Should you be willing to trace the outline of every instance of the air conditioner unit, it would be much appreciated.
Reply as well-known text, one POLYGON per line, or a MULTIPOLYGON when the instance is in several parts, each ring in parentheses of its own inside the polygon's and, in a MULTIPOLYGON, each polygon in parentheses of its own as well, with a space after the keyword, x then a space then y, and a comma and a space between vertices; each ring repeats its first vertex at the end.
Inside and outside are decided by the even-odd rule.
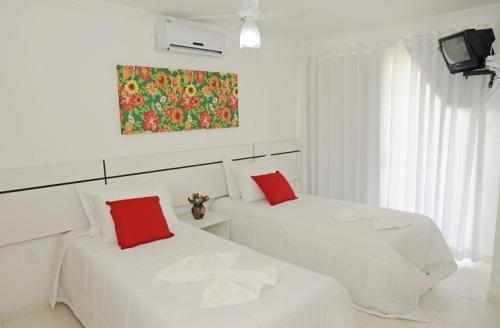
POLYGON ((159 52, 177 52, 196 55, 218 56, 222 56, 224 52, 225 40, 225 34, 201 28, 194 27, 187 24, 169 19, 160 20, 155 23, 155 38, 156 50, 159 52))

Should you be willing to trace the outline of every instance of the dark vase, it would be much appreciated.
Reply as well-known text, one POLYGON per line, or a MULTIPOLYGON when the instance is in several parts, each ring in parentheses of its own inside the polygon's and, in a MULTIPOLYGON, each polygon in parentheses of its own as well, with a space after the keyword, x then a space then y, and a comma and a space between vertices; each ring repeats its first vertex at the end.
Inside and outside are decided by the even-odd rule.
POLYGON ((203 218, 205 214, 205 208, 203 205, 199 205, 197 206, 193 206, 191 211, 194 218, 194 219, 198 220, 203 218))

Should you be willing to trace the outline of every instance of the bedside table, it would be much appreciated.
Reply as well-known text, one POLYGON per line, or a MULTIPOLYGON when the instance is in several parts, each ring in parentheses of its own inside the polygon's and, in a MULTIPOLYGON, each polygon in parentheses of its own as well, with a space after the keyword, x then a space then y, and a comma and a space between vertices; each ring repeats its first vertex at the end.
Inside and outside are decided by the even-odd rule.
POLYGON ((226 239, 230 240, 230 222, 231 218, 223 214, 218 213, 207 210, 203 219, 197 220, 193 218, 191 212, 178 216, 179 220, 183 222, 191 225, 197 228, 201 229, 219 236, 226 239))

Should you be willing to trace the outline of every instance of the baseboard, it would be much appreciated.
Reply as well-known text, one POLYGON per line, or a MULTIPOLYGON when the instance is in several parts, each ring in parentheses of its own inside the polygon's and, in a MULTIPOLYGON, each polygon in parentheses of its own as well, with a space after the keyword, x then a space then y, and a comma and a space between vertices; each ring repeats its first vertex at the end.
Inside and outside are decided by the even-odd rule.
POLYGON ((487 301, 491 304, 499 308, 500 308, 500 295, 490 292, 488 292, 487 297, 487 301))
POLYGON ((19 309, 11 312, 5 313, 1 313, 0 316, 0 324, 3 323, 34 313, 42 310, 47 309, 50 307, 48 302, 46 301, 42 301, 19 309))

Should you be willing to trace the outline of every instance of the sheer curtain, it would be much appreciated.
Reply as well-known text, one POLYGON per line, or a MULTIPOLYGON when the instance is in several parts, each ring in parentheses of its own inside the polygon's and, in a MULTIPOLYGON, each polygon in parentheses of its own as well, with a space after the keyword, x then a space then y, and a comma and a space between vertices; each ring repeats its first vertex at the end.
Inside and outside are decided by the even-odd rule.
POLYGON ((458 258, 477 258, 481 223, 481 200, 486 118, 487 80, 483 76, 467 79, 449 74, 436 47, 437 35, 428 35, 397 43, 388 48, 385 58, 380 112, 381 128, 380 141, 381 165, 380 205, 387 207, 422 213, 431 217, 440 228, 458 258))
POLYGON ((305 190, 312 194, 375 204, 379 203, 379 107, 381 92, 376 86, 380 85, 382 60, 380 47, 369 47, 357 49, 347 49, 342 52, 320 52, 303 57, 301 77, 303 94, 301 99, 303 131, 304 164, 303 181, 305 190))
POLYGON ((467 79, 449 74, 436 48, 439 35, 435 34, 394 41, 371 47, 361 46, 355 49, 307 54, 302 60, 302 93, 304 161, 304 187, 307 192, 318 195, 376 204, 386 207, 422 213, 431 217, 440 228, 458 258, 478 258, 481 233, 481 209, 486 120, 487 79, 479 77, 467 79))

